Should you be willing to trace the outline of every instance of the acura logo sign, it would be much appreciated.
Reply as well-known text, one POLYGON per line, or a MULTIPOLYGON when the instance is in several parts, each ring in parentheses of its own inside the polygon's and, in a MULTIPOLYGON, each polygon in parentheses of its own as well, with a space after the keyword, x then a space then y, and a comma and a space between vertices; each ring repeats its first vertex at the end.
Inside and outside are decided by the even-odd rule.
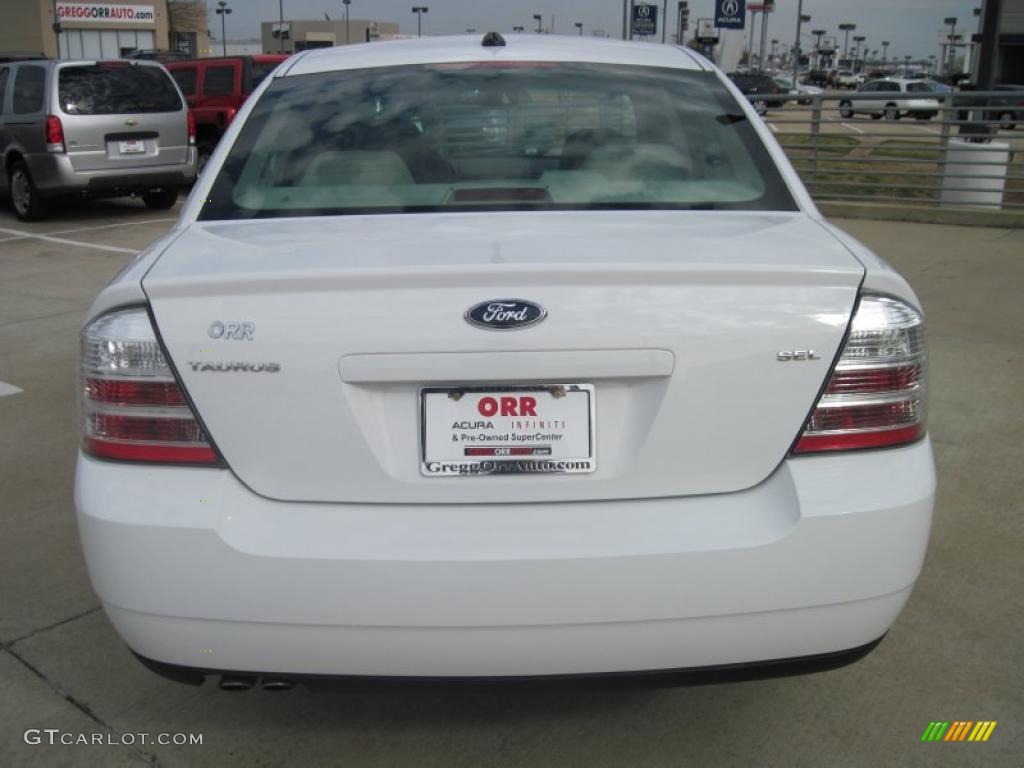
POLYGON ((739 4, 738 0, 723 0, 721 8, 722 8, 722 13, 727 16, 735 16, 739 10, 739 4))
POLYGON ((529 326, 538 323, 546 317, 546 309, 535 303, 519 299, 495 299, 479 303, 467 310, 464 316, 465 320, 473 325, 490 330, 513 330, 529 326))

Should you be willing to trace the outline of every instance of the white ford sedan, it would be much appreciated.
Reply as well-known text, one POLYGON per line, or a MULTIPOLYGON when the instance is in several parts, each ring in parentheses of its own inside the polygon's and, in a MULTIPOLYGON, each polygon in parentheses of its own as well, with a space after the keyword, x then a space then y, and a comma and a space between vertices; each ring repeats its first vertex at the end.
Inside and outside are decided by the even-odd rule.
POLYGON ((832 667, 862 656, 887 632, 906 602, 923 563, 936 484, 925 424, 926 351, 923 312, 908 283, 865 247, 825 222, 764 124, 722 73, 692 51, 672 46, 494 34, 315 50, 293 57, 264 82, 231 126, 171 232, 142 253, 95 301, 81 335, 82 446, 75 485, 78 521, 93 586, 119 635, 148 666, 186 681, 220 674, 224 687, 284 687, 307 676, 513 677, 673 670, 786 671, 832 667))

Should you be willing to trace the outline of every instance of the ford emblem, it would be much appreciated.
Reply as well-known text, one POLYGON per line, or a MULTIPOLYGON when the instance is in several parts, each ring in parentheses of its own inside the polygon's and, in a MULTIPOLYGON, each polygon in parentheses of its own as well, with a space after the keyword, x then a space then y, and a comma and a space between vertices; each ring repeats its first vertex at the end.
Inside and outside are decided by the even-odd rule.
POLYGON ((546 309, 535 303, 519 299, 494 299, 477 304, 467 310, 464 316, 466 321, 473 325, 490 330, 514 330, 533 325, 543 320, 546 316, 546 309))

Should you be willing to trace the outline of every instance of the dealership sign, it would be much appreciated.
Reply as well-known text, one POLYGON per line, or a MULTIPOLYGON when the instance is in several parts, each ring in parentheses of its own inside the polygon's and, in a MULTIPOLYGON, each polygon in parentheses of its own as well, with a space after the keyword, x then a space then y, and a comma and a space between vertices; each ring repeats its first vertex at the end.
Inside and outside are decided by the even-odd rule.
POLYGON ((58 2, 56 7, 57 17, 61 22, 76 23, 96 23, 139 24, 151 25, 156 21, 153 6, 149 5, 141 5, 94 3, 68 3, 58 2))
POLYGON ((646 4, 641 4, 633 6, 632 25, 632 31, 633 35, 646 36, 656 35, 658 23, 658 7, 646 4))
POLYGON ((715 9, 714 26, 718 28, 733 29, 743 29, 745 18, 745 0, 715 0, 715 9))

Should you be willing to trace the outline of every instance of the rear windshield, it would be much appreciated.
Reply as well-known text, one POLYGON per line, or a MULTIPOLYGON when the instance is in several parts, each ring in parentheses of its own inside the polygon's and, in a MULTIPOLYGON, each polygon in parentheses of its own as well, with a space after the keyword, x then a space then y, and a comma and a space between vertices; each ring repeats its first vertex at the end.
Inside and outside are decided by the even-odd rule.
POLYGON ((58 97, 62 111, 71 115, 97 115, 171 112, 183 109, 182 101, 169 75, 161 67, 120 64, 105 65, 89 65, 64 67, 59 70, 58 97))
POLYGON ((936 84, 925 82, 911 82, 906 85, 907 92, 934 92, 939 90, 938 84, 936 84))
POLYGON ((269 62, 261 62, 253 61, 250 66, 251 78, 250 88, 253 90, 272 72, 276 69, 280 62, 273 61, 269 62))
POLYGON ((206 220, 301 215, 419 211, 624 208, 793 210, 795 206, 777 170, 738 104, 713 73, 606 65, 505 62, 390 67, 280 78, 264 92, 230 151, 199 217, 206 220))

